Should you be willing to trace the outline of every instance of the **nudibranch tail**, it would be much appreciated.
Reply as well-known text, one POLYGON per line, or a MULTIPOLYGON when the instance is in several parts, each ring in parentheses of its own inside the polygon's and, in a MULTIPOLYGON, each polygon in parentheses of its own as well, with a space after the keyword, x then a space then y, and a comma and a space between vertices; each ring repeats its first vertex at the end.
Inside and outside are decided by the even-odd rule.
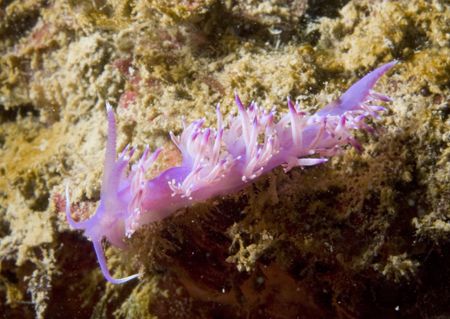
MULTIPOLYGON (((361 79, 355 83, 338 99, 320 110, 315 114, 320 115, 335 115, 342 114, 348 111, 352 111, 360 109, 364 103, 371 99, 385 102, 389 102, 390 98, 377 92, 373 92, 372 89, 378 80, 387 72, 399 62, 395 60, 381 66, 367 74, 361 79)), ((376 113, 372 112, 371 116, 376 113)))

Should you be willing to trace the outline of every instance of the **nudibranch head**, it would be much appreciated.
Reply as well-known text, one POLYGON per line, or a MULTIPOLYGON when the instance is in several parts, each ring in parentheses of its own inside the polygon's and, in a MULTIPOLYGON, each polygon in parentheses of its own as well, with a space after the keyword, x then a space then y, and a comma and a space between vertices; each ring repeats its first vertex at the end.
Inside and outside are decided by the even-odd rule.
POLYGON ((145 174, 160 153, 159 149, 151 154, 147 145, 142 156, 137 163, 133 165, 127 174, 130 159, 134 153, 135 149, 128 146, 121 152, 116 161, 116 131, 114 111, 109 103, 107 103, 108 133, 100 202, 95 214, 87 220, 77 222, 71 217, 70 200, 68 186, 66 188, 66 214, 68 222, 73 228, 84 230, 85 235, 92 240, 104 276, 112 283, 122 283, 137 277, 135 275, 120 279, 114 279, 110 274, 107 267, 102 246, 102 240, 105 239, 116 247, 125 248, 124 239, 127 234, 127 229, 134 229, 133 221, 136 219, 130 217, 143 213, 141 205, 146 183, 145 174))

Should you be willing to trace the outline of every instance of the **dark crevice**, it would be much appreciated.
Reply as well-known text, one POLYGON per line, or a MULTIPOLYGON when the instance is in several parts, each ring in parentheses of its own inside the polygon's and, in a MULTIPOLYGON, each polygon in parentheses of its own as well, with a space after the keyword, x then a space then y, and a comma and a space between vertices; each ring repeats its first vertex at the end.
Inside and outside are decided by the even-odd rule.
POLYGON ((315 19, 319 18, 324 17, 334 18, 339 16, 339 10, 347 4, 350 0, 310 0, 306 14, 310 18, 315 19))
POLYGON ((7 8, 14 0, 2 0, 4 1, 0 2, 0 10, 3 10, 7 8))
MULTIPOLYGON (((9 16, 3 17, 1 18, 4 20, 0 25, 0 39, 9 39, 18 40, 25 34, 29 31, 32 30, 38 21, 40 16, 41 9, 47 5, 46 1, 40 1, 33 6, 28 9, 21 9, 24 11, 19 11, 9 16)), ((1 3, 0 13, 0 17, 6 10, 11 1, 7 1, 6 5, 1 3)))
POLYGON ((95 304, 103 293, 105 288, 103 280, 99 283, 92 283, 97 288, 92 288, 86 295, 86 286, 89 282, 89 274, 97 269, 98 265, 96 259, 91 243, 77 233, 73 232, 63 232, 58 235, 57 241, 61 245, 57 250, 56 257, 60 269, 60 273, 54 277, 50 293, 48 307, 45 318, 88 318, 93 311, 95 304))
MULTIPOLYGON (((11 233, 10 226, 10 225, 8 221, 4 219, 0 219, 0 238, 4 238, 5 237, 11 233)), ((4 213, 3 211, 2 214, 6 214, 6 208, 4 213)))
POLYGON ((25 104, 27 105, 23 105, 12 108, 6 108, 2 105, 0 105, 0 124, 10 122, 15 122, 18 117, 24 118, 22 117, 39 117, 40 113, 40 111, 36 109, 33 105, 29 104, 25 104))

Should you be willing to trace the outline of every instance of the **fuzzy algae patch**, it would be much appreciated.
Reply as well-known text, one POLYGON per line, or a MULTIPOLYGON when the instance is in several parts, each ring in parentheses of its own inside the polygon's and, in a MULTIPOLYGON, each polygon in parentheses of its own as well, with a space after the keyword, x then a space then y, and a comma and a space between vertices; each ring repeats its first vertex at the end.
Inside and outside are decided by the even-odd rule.
MULTIPOLYGON (((256 1, 32 1, 10 1, 0 5, 0 267, 0 313, 22 318, 70 316, 100 318, 209 318, 219 315, 230 318, 355 317, 404 317, 450 315, 448 307, 450 271, 442 266, 450 263, 450 111, 449 8, 445 1, 267 1, 262 4, 256 1), (93 212, 98 199, 105 138, 104 101, 117 105, 120 148, 129 143, 137 147, 149 143, 152 148, 168 144, 168 132, 180 130, 182 115, 188 121, 203 117, 213 122, 215 103, 221 102, 222 110, 231 111, 233 90, 237 89, 245 100, 255 99, 266 107, 281 106, 287 94, 298 101, 309 111, 328 102, 366 71, 393 58, 402 60, 390 77, 382 79, 378 88, 392 97, 394 101, 376 136, 360 136, 366 147, 362 154, 351 151, 321 167, 284 174, 279 170, 257 181, 242 192, 192 207, 162 222, 142 229, 130 241, 130 251, 122 255, 108 248, 109 265, 118 276, 138 269, 144 273, 141 281, 120 287, 103 284, 89 242, 69 230, 60 211, 65 205, 61 197, 65 183, 70 180, 75 211, 81 219, 93 212)), ((166 167, 180 159, 171 149, 158 167, 166 167)))

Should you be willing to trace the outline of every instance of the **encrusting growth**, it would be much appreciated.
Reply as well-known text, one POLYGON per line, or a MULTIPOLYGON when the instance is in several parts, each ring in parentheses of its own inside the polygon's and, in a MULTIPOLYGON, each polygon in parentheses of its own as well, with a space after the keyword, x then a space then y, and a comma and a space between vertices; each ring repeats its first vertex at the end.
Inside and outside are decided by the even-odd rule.
POLYGON ((311 166, 326 162, 328 157, 335 155, 346 145, 350 144, 359 150, 361 146, 352 135, 353 130, 372 131, 365 118, 378 118, 384 109, 378 102, 389 102, 390 98, 372 90, 378 79, 395 65, 395 60, 374 70, 353 85, 338 99, 311 115, 301 110, 299 104, 288 99, 288 112, 281 115, 279 121, 275 121, 275 109, 267 113, 253 101, 246 109, 236 93, 235 100, 239 114, 224 121, 218 105, 216 112, 217 128, 203 128, 204 120, 198 120, 187 126, 183 123, 184 129, 179 138, 172 133, 171 138, 182 154, 182 162, 180 166, 169 168, 153 179, 146 179, 145 174, 159 155, 160 148, 151 154, 148 145, 139 160, 129 168, 129 163, 135 149, 127 145, 117 158, 115 117, 112 107, 107 103, 108 133, 100 202, 97 212, 87 220, 76 222, 71 218, 69 191, 66 187, 66 213, 69 224, 74 228, 84 230, 85 235, 92 240, 102 272, 107 280, 117 284, 137 278, 138 274, 116 280, 109 273, 101 243, 104 238, 115 247, 125 248, 123 239, 132 235, 140 226, 163 219, 182 207, 220 195, 224 195, 239 190, 247 183, 279 166, 283 166, 286 172, 297 166, 311 166))

